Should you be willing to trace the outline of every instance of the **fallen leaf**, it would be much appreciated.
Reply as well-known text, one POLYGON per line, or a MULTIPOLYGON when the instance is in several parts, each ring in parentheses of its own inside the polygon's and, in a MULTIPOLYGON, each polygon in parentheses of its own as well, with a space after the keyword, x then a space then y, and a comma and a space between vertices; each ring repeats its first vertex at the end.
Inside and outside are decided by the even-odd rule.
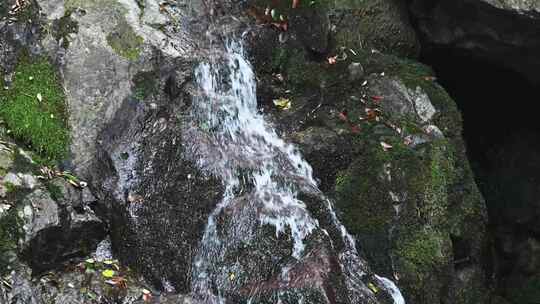
POLYGON ((43 98, 41 93, 38 93, 37 96, 38 101, 41 102, 42 102, 43 98))
POLYGON ((151 300, 152 296, 151 292, 150 291, 146 289, 142 289, 143 297, 143 301, 145 302, 149 302, 151 300))
POLYGON ((327 62, 331 65, 333 65, 337 63, 337 58, 338 56, 336 55, 334 56, 332 56, 327 58, 327 62))
POLYGON ((380 142, 381 146, 385 152, 386 151, 387 151, 393 148, 393 146, 389 144, 384 142, 380 142))
POLYGON ((112 278, 115 274, 115 272, 113 270, 107 269, 103 271, 102 272, 102 276, 106 278, 112 278))
POLYGON ((366 108, 365 111, 367 116, 366 117, 367 120, 372 121, 377 119, 378 115, 377 111, 371 108, 366 108))
POLYGON ((368 286, 374 293, 378 293, 379 291, 379 290, 373 283, 369 282, 368 285, 368 286))
POLYGON ((277 20, 279 16, 278 17, 278 13, 276 9, 272 9, 270 12, 270 14, 273 20, 277 20))
POLYGON ((345 122, 349 121, 348 120, 348 118, 345 112, 339 112, 338 115, 339 119, 345 122))
POLYGON ((274 105, 276 105, 279 109, 284 110, 289 110, 291 107, 291 103, 290 99, 284 98, 283 97, 278 99, 273 100, 274 105))
POLYGON ((382 96, 372 96, 372 100, 375 102, 379 102, 385 98, 382 96))
POLYGON ((143 294, 152 294, 150 293, 152 292, 147 289, 144 288, 141 290, 143 294))

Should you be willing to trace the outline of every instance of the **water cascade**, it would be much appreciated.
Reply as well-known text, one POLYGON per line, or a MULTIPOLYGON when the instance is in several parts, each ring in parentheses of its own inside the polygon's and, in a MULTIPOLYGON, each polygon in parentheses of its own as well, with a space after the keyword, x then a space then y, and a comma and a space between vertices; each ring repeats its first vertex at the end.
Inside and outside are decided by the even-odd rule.
MULTIPOLYGON (((317 231, 321 231, 322 238, 328 240, 344 277, 347 301, 351 303, 380 303, 372 289, 378 289, 385 293, 397 304, 405 303, 399 290, 391 280, 372 274, 367 265, 359 256, 353 239, 339 221, 333 210, 332 203, 317 187, 311 168, 294 145, 284 141, 259 111, 257 107, 255 74, 246 57, 241 39, 226 39, 197 67, 195 73, 199 93, 193 98, 192 113, 192 125, 185 137, 193 142, 191 154, 204 172, 219 177, 225 189, 223 198, 209 218, 204 235, 194 260, 192 279, 192 291, 203 303, 224 303, 235 288, 236 274, 242 272, 240 263, 226 263, 228 250, 253 242, 262 228, 269 226, 275 228, 275 239, 288 234, 293 245, 287 262, 280 262, 280 275, 273 287, 272 299, 276 303, 287 302, 286 286, 295 286, 295 266, 310 255, 306 249, 307 239, 313 239, 317 231), (325 216, 323 223, 310 212, 304 197, 315 198, 325 216), (233 233, 225 234, 219 231, 223 225, 223 213, 234 215, 233 233), (366 281, 378 287, 370 289, 366 281)), ((268 290, 258 285, 248 291, 249 302, 268 290)), ((297 302, 310 303, 302 294, 297 302)), ((327 302, 332 302, 326 292, 327 302)))

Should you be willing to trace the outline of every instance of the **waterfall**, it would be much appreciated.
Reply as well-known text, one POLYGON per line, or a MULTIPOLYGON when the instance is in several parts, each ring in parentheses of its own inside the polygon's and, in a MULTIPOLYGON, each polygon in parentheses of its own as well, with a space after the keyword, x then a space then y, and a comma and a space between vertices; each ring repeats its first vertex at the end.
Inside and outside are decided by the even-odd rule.
MULTIPOLYGON (((337 254, 341 270, 346 278, 346 286, 352 303, 377 303, 375 296, 363 281, 367 276, 394 299, 395 304, 405 303, 398 288, 388 279, 370 275, 365 262, 360 259, 353 239, 339 221, 333 210, 332 202, 324 196, 318 188, 311 167, 296 147, 281 138, 257 107, 255 74, 252 67, 246 58, 241 40, 228 39, 221 48, 215 48, 213 53, 195 69, 195 74, 198 90, 192 105, 192 126, 188 137, 193 139, 191 155, 203 171, 217 177, 223 182, 224 190, 223 198, 209 217, 207 225, 193 264, 192 292, 206 303, 225 303, 224 288, 228 283, 222 269, 216 269, 218 263, 223 260, 227 246, 239 240, 248 241, 253 237, 253 230, 263 225, 269 225, 275 228, 276 236, 289 232, 292 240, 291 257, 297 260, 302 259, 305 253, 306 240, 314 230, 320 229, 329 234, 309 212, 305 203, 299 197, 299 193, 308 193, 321 198, 323 207, 330 216, 332 229, 338 232, 339 242, 343 244, 337 254), (237 236, 226 240, 218 233, 218 216, 238 201, 240 197, 247 197, 250 205, 257 209, 257 225, 238 218, 237 236)), ((282 267, 282 277, 286 278, 289 271, 288 267, 282 267)))

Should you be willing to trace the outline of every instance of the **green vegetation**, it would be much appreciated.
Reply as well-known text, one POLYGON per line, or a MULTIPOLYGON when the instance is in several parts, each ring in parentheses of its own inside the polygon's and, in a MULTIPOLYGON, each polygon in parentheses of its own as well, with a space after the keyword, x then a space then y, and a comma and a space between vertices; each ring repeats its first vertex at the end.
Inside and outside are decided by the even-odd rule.
POLYGON ((59 161, 65 157, 69 140, 69 132, 66 121, 66 109, 64 92, 53 67, 45 58, 31 58, 27 56, 22 56, 15 70, 12 84, 9 89, 0 91, 0 116, 7 125, 13 136, 28 145, 47 161, 59 161))
POLYGON ((424 273, 429 273, 432 268, 444 265, 443 244, 444 242, 443 237, 434 231, 427 230, 416 233, 408 238, 401 239, 398 244, 397 255, 403 262, 403 264, 406 268, 408 273, 420 275, 424 273))
POLYGON ((44 184, 51 197, 54 201, 60 201, 64 199, 64 195, 61 187, 56 184, 52 181, 50 181, 44 184))
POLYGON ((129 60, 133 61, 138 59, 141 51, 142 46, 144 41, 143 38, 137 35, 129 24, 125 20, 121 20, 114 31, 110 33, 107 37, 107 42, 113 49, 117 54, 129 60))

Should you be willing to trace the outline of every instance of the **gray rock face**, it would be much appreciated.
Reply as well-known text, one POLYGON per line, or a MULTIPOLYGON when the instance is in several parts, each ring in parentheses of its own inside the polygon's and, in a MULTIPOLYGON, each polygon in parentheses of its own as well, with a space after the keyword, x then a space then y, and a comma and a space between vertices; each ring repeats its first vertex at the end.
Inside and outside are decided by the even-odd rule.
POLYGON ((421 38, 425 43, 427 47, 449 47, 464 51, 468 54, 488 61, 492 61, 517 71, 536 83, 540 82, 537 71, 540 66, 540 61, 537 55, 540 49, 540 39, 538 35, 540 28, 540 3, 535 1, 491 0, 459 1, 435 1, 413 0, 410 5, 411 14, 421 38))

